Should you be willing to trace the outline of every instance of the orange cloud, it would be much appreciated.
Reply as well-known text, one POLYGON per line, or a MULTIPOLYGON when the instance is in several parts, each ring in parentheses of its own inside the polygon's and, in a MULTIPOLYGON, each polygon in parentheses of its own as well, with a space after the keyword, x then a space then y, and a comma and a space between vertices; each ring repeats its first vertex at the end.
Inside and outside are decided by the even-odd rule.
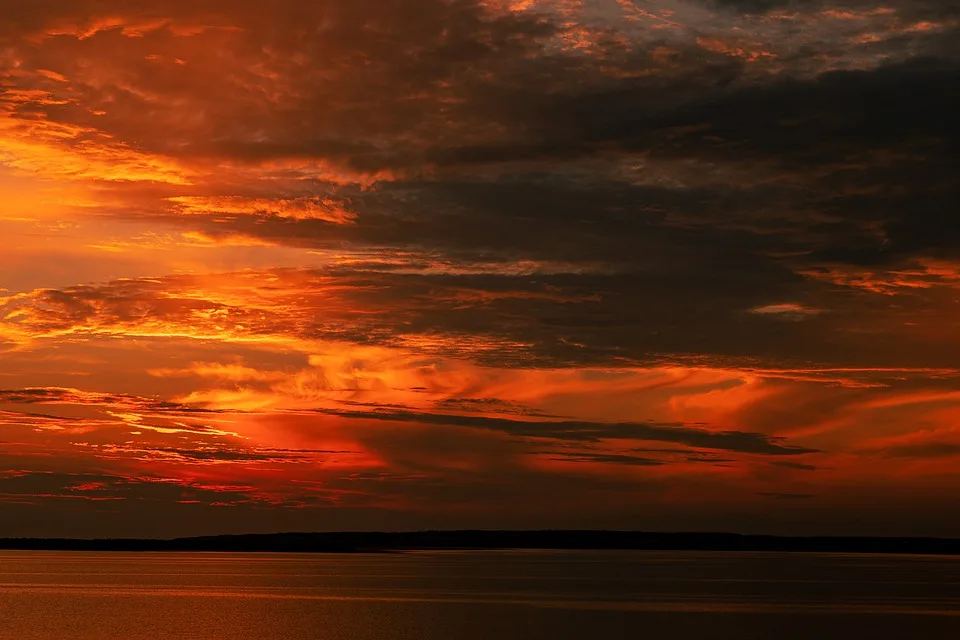
POLYGON ((178 212, 188 215, 262 215, 299 220, 321 220, 337 224, 347 224, 356 220, 356 214, 346 209, 343 203, 327 198, 314 197, 287 199, 275 199, 232 197, 179 196, 168 199, 177 205, 178 212))

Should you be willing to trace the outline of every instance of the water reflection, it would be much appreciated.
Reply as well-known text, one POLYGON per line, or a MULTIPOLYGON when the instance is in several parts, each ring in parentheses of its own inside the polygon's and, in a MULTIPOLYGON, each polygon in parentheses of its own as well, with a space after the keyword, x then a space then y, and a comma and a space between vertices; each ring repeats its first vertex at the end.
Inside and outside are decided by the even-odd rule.
POLYGON ((451 552, 365 555, 0 553, 0 640, 218 640, 527 639, 635 638, 646 635, 680 638, 790 638, 868 636, 874 638, 952 638, 960 628, 960 558, 818 554, 726 554, 672 552, 451 552))

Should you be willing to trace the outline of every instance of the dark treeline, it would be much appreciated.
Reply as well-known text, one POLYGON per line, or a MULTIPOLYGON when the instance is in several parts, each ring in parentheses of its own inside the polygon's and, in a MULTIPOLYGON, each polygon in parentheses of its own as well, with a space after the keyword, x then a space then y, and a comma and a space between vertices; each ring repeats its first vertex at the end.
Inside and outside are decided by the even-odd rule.
POLYGON ((293 533, 197 537, 166 540, 124 539, 83 540, 79 539, 0 539, 0 550, 114 551, 292 552, 334 553, 480 549, 655 550, 746 551, 940 554, 960 554, 960 539, 844 537, 785 537, 720 533, 662 533, 615 531, 435 531, 387 533, 379 532, 293 533))

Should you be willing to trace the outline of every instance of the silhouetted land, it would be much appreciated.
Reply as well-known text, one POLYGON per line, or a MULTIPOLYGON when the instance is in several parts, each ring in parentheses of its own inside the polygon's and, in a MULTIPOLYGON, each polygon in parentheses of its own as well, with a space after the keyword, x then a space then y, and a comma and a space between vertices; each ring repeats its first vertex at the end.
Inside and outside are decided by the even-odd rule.
POLYGON ((904 554, 939 554, 960 555, 960 539, 855 537, 787 537, 717 533, 655 533, 649 532, 548 530, 544 531, 433 531, 388 533, 378 532, 293 533, 199 537, 164 540, 130 539, 0 539, 0 550, 116 551, 279 552, 344 553, 368 552, 394 552, 420 550, 486 550, 509 549, 598 550, 658 550, 820 552, 904 554))

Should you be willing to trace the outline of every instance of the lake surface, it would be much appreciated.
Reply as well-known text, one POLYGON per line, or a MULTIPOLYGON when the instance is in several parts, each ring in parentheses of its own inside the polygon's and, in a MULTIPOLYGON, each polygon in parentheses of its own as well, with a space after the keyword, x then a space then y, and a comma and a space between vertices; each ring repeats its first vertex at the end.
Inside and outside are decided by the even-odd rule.
POLYGON ((649 552, 426 552, 373 555, 188 554, 112 554, 0 551, 0 640, 493 640, 643 638, 697 639, 892 638, 960 638, 960 557, 747 553, 649 552))

